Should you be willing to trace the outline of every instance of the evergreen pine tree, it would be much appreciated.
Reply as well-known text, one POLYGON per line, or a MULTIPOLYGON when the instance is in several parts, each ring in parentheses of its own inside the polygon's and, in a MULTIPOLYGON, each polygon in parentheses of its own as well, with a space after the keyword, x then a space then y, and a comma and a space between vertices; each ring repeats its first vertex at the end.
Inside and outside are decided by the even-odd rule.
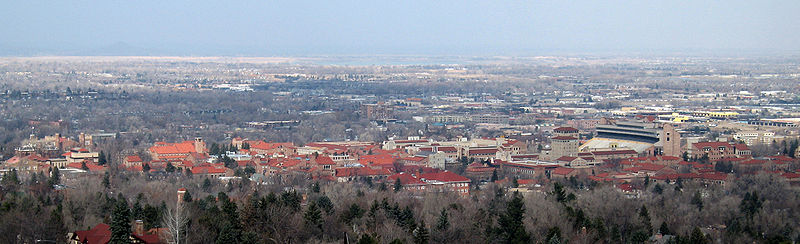
POLYGON ((107 157, 104 152, 105 151, 100 151, 99 155, 98 156, 98 165, 105 165, 107 162, 107 157))
POLYGON ((226 194, 222 192, 220 192, 217 197, 222 205, 221 210, 224 215, 223 226, 218 236, 217 243, 238 243, 241 238, 242 228, 241 223, 239 219, 238 209, 235 203, 230 201, 230 200, 226 194))
POLYGON ((167 162, 167 164, 165 168, 165 171, 171 173, 175 172, 175 168, 176 169, 172 164, 171 162, 167 162))
POLYGON ((557 226, 556 226, 549 229, 547 234, 545 238, 548 242, 549 243, 553 244, 557 243, 561 243, 561 231, 559 227, 557 226))
POLYGON ((425 224, 423 219, 417 226, 412 233, 414 242, 416 244, 425 244, 429 242, 430 236, 429 232, 425 224))
POLYGON ((2 178, 2 182, 3 188, 8 189, 8 191, 16 191, 17 188, 20 183, 17 172, 15 169, 10 170, 12 171, 6 173, 2 178))
POLYGON ((38 174, 34 173, 32 173, 28 184, 31 186, 36 185, 39 181, 40 183, 39 179, 38 174))
POLYGON ((447 230, 448 229, 450 225, 448 215, 446 209, 442 209, 442 210, 436 224, 436 230, 441 231, 447 230))
POLYGON ((320 191, 320 186, 319 182, 314 182, 312 185, 312 192, 317 193, 321 192, 320 191))
POLYGON ((190 192, 187 191, 183 196, 183 202, 188 203, 193 201, 193 197, 191 196, 190 192))
POLYGON ((397 179, 396 180, 394 184, 394 190, 395 192, 399 192, 402 188, 402 184, 399 178, 397 179))
POLYGON ((653 228, 652 229, 651 219, 649 215, 649 213, 645 205, 643 205, 640 209, 639 216, 642 222, 642 224, 643 228, 648 236, 653 233, 652 232, 653 228))
POLYGON ((329 215, 333 213, 333 208, 334 206, 330 198, 325 195, 323 195, 317 199, 317 205, 329 215))
POLYGON ((695 227, 691 234, 690 238, 688 243, 698 244, 702 244, 709 243, 709 241, 703 233, 698 227, 695 227))
POLYGON ((211 181, 207 178, 205 178, 202 184, 202 189, 207 192, 211 189, 212 185, 211 181))
POLYGON ((522 197, 518 192, 514 192, 511 200, 507 203, 506 212, 502 214, 498 220, 499 226, 500 238, 506 243, 528 243, 530 240, 530 235, 525 229, 523 219, 524 221, 525 207, 522 197))
POLYGON ((653 189, 653 192, 657 194, 662 194, 663 192, 663 186, 662 188, 661 184, 656 184, 653 189))
POLYGON ((553 190, 552 195, 554 195, 556 197, 556 201, 562 203, 566 203, 568 199, 568 198, 565 191, 560 183, 556 182, 553 186, 553 190))
POLYGON ((668 227, 666 222, 662 222, 662 223, 659 228, 659 232, 663 235, 671 235, 672 233, 670 229, 668 227))
POLYGON ((388 187, 387 186, 385 182, 381 182, 379 185, 378 190, 381 191, 386 191, 388 187))
POLYGON ((381 243, 376 239, 378 238, 368 234, 362 234, 357 243, 358 244, 377 244, 381 243))
POLYGON ((63 208, 61 204, 58 204, 57 207, 52 210, 47 224, 47 228, 45 230, 41 230, 44 232, 45 236, 48 240, 54 240, 64 242, 64 235, 62 234, 66 232, 66 227, 64 223, 63 216, 62 211, 63 213, 63 208))
POLYGON ((703 202, 701 194, 699 191, 696 191, 691 201, 691 204, 695 205, 698 209, 698 211, 702 211, 703 209, 703 202))
POLYGON ((131 217, 134 219, 144 219, 145 216, 144 209, 143 209, 139 200, 137 200, 134 204, 131 210, 131 217))
POLYGON ((106 171, 102 180, 102 183, 105 188, 109 188, 110 186, 110 182, 109 173, 107 172, 106 171))
POLYGON ((314 228, 320 231, 322 231, 323 223, 320 209, 319 208, 315 202, 311 202, 308 206, 307 210, 304 214, 303 216, 306 226, 310 228, 314 228))
POLYGON ((52 187, 52 186, 60 184, 60 173, 58 168, 57 167, 53 167, 53 169, 51 173, 51 175, 48 181, 48 185, 52 187))
POLYGON ((762 202, 758 196, 757 192, 754 191, 753 193, 746 193, 740 204, 740 210, 748 219, 752 219, 755 214, 760 210, 762 206, 762 202))
POLYGON ((217 236, 216 243, 220 244, 239 243, 240 237, 240 230, 236 229, 231 222, 224 222, 217 236))
POLYGON ((127 203, 124 198, 119 198, 112 212, 112 222, 110 227, 111 231, 111 237, 108 243, 115 244, 121 244, 130 242, 131 227, 130 222, 130 211, 128 207, 127 203))

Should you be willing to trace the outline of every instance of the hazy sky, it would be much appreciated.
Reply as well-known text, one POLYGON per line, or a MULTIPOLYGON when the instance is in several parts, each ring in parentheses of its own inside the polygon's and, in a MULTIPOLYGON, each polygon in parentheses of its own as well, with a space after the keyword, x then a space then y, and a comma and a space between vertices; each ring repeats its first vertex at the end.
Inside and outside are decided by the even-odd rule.
POLYGON ((441 0, 403 1, 357 1, 337 0, 315 1, 290 0, 282 1, 178 1, 168 0, 146 1, 69 1, 3 0, 0 4, 0 55, 91 54, 105 54, 109 52, 128 52, 153 55, 368 55, 372 54, 489 55, 534 55, 540 52, 621 52, 700 51, 800 51, 800 0, 773 1, 753 0, 625 1, 601 0, 583 1, 445 1, 441 0))

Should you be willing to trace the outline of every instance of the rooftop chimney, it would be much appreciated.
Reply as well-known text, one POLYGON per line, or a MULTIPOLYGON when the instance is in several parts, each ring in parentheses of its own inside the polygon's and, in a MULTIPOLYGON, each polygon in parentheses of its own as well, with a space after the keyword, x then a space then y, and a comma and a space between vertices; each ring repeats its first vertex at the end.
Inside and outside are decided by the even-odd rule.
POLYGON ((139 235, 143 235, 144 233, 144 227, 143 220, 136 220, 134 226, 134 234, 139 235))
POLYGON ((179 188, 177 192, 177 202, 179 205, 183 203, 183 199, 186 192, 186 189, 184 188, 179 188))

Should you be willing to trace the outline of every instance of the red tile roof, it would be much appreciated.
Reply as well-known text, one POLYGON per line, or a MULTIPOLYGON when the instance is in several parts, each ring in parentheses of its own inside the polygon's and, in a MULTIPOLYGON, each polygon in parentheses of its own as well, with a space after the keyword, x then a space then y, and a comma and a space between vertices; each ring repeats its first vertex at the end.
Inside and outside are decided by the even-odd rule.
POLYGON ((387 154, 379 154, 377 155, 364 155, 360 156, 359 160, 358 160, 360 164, 367 166, 370 165, 393 165, 396 159, 394 156, 387 154))
POLYGON ((133 156, 127 156, 126 159, 127 162, 143 162, 143 161, 140 157, 136 155, 131 155, 133 156))
POLYGON ((399 179, 401 184, 404 185, 424 185, 425 183, 419 179, 414 177, 410 174, 404 173, 400 173, 389 176, 387 179, 388 182, 394 182, 398 180, 399 179))
POLYGON ((100 223, 93 228, 89 230, 79 231, 74 232, 78 239, 82 243, 88 243, 95 244, 106 243, 110 240, 111 234, 109 225, 102 223, 100 223))
POLYGON ((519 185, 528 185, 536 183, 537 181, 533 179, 518 179, 517 182, 519 185))
POLYGON ((156 243, 160 243, 160 239, 158 234, 157 233, 155 234, 142 234, 144 235, 133 234, 135 237, 141 240, 145 243, 151 243, 155 244, 156 243))
POLYGON ((222 167, 222 168, 212 166, 208 166, 204 165, 204 166, 193 167, 190 171, 194 174, 217 174, 224 173, 226 172, 226 168, 222 167))
POLYGON ((195 149, 194 142, 192 141, 186 141, 179 143, 173 143, 157 142, 155 146, 150 147, 149 151, 159 154, 187 154, 197 152, 195 149))
MULTIPOLYGON (((88 169, 88 171, 100 171, 105 170, 105 166, 101 166, 91 161, 84 161, 86 166, 88 169)), ((65 166, 71 168, 82 169, 83 165, 83 162, 74 162, 76 163, 71 163, 65 166)))
POLYGON ((617 185, 617 189, 618 188, 623 191, 628 192, 634 191, 633 190, 633 186, 629 184, 619 184, 621 185, 617 185))
POLYGON ((429 181, 433 180, 448 183, 466 182, 470 182, 471 181, 467 178, 449 171, 441 171, 443 172, 420 174, 419 178, 425 181, 429 181))
MULTIPOLYGON (((111 237, 111 233, 110 226, 104 223, 100 223, 93 228, 89 230, 77 231, 74 232, 76 236, 80 243, 95 244, 103 244, 108 243, 111 237)), ((144 234, 142 235, 132 234, 133 238, 137 239, 142 242, 146 244, 152 244, 161 243, 158 233, 153 233, 151 234, 144 234)))
POLYGON ((750 150, 748 146, 747 145, 742 143, 737 143, 739 144, 734 144, 735 149, 741 151, 750 150))
POLYGON ((413 157, 407 157, 401 158, 402 160, 416 162, 420 162, 426 159, 425 157, 411 156, 413 157))
POLYGON ((316 163, 322 165, 333 165, 337 164, 329 157, 323 155, 316 158, 316 163))

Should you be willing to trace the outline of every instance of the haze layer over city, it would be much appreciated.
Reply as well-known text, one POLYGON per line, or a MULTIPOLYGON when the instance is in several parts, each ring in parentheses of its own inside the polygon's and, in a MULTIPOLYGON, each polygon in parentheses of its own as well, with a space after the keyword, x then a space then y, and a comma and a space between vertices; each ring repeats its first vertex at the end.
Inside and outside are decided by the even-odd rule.
POLYGON ((326 1, 212 1, 52 2, 17 1, 0 4, 0 105, 0 243, 658 243, 795 243, 800 241, 800 79, 800 1, 676 1, 672 2, 590 1, 548 2, 413 1, 397 2, 326 1))

